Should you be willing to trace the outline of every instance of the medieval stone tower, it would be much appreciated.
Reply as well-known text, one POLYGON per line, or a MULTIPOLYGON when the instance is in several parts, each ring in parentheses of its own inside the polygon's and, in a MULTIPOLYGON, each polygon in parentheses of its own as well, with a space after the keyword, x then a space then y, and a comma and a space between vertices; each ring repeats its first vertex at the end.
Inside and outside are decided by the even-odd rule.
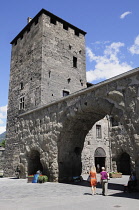
POLYGON ((5 176, 13 176, 16 167, 20 161, 19 158, 19 153, 21 152, 20 143, 20 139, 16 137, 18 131, 15 127, 16 122, 20 114, 37 108, 50 103, 72 93, 80 90, 86 88, 86 78, 85 55, 85 32, 60 18, 43 9, 32 19, 29 19, 28 23, 18 35, 11 42, 12 46, 11 63, 10 76, 9 93, 7 125, 7 146, 5 155, 6 159, 5 176))

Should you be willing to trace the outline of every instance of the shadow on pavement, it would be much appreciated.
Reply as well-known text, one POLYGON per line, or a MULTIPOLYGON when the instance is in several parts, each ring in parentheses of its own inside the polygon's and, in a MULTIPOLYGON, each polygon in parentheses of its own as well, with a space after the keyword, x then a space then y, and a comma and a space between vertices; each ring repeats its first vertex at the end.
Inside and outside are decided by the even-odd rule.
MULTIPOLYGON (((122 197, 134 199, 139 199, 139 192, 134 192, 128 193, 130 192, 124 192, 124 185, 120 184, 113 183, 109 183, 108 186, 108 190, 112 190, 121 191, 119 192, 111 192, 113 193, 108 195, 111 196, 118 197, 122 197)), ((90 187, 90 183, 88 181, 84 180, 80 182, 78 182, 66 183, 69 184, 79 186, 90 187)), ((100 189, 102 188, 100 183, 97 183, 97 188, 101 188, 100 189)), ((84 193, 84 195, 93 195, 90 193, 84 193)), ((97 195, 102 195, 101 193, 97 195)))
POLYGON ((139 199, 139 192, 134 192, 130 193, 126 192, 118 192, 120 193, 115 193, 108 196, 118 197, 122 197, 134 199, 139 199))

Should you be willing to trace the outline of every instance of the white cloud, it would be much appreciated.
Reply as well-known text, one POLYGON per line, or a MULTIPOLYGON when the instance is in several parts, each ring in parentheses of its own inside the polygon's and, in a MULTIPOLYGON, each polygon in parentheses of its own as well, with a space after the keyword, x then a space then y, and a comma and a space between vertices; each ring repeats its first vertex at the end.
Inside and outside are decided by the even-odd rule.
POLYGON ((4 122, 4 120, 3 122, 0 118, 0 124, 3 124, 4 122))
POLYGON ((129 11, 125 12, 124 13, 120 15, 120 19, 123 19, 128 15, 133 13, 129 11))
POLYGON ((139 34, 135 39, 134 43, 129 49, 130 52, 134 55, 135 54, 139 54, 139 34))
POLYGON ((0 107, 0 120, 1 118, 6 119, 7 115, 7 105, 5 106, 0 107))
POLYGON ((103 45, 104 43, 104 45, 108 43, 110 43, 110 41, 97 41, 91 44, 95 45, 98 44, 99 46, 99 44, 103 45))
POLYGON ((0 112, 5 112, 6 114, 7 110, 7 105, 0 107, 0 112))
POLYGON ((7 105, 5 106, 0 107, 0 124, 3 126, 0 126, 0 134, 6 131, 6 123, 5 123, 7 116, 7 105))
POLYGON ((1 134, 6 131, 6 126, 0 126, 0 134, 1 134))
POLYGON ((87 50, 87 55, 89 58, 91 63, 93 61, 96 63, 94 67, 94 69, 92 69, 89 71, 87 71, 87 80, 88 82, 92 82, 96 80, 101 80, 108 79, 115 76, 125 72, 133 68, 131 66, 125 62, 120 62, 120 60, 118 56, 120 53, 120 48, 123 47, 124 47, 124 43, 119 42, 115 42, 105 47, 104 51, 102 56, 99 56, 95 55, 91 49, 87 47, 86 52, 87 50))

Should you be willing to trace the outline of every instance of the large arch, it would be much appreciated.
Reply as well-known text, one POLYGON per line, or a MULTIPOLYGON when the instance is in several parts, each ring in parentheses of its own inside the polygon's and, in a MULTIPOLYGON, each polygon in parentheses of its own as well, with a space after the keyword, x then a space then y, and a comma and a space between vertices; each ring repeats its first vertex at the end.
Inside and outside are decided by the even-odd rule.
POLYGON ((60 139, 58 142, 58 153, 59 175, 59 182, 63 179, 70 178, 69 176, 80 175, 81 169, 81 159, 78 154, 78 159, 74 153, 75 147, 79 147, 82 151, 84 140, 86 135, 94 124, 108 114, 109 115, 123 126, 126 131, 126 139, 121 143, 122 147, 127 147, 129 151, 135 157, 131 159, 134 159, 138 156, 137 149, 139 140, 138 135, 139 135, 138 128, 138 119, 139 105, 138 98, 139 90, 138 92, 139 83, 139 79, 138 75, 133 74, 130 78, 125 76, 121 79, 117 78, 108 84, 104 83, 98 87, 97 85, 90 89, 90 93, 88 89, 83 95, 77 96, 75 102, 74 97, 69 99, 70 102, 68 104, 68 97, 66 103, 66 118, 63 118, 63 127, 59 137, 60 139), (77 174, 73 169, 74 167, 79 169, 77 174))
POLYGON ((59 137, 58 144, 58 155, 59 177, 59 181, 70 180, 72 176, 76 176, 81 174, 82 169, 81 166, 82 166, 81 161, 81 154, 84 144, 85 138, 87 134, 94 124, 108 114, 111 115, 116 113, 117 114, 116 118, 120 121, 122 118, 121 119, 122 114, 121 110, 114 106, 114 104, 105 99, 99 97, 94 93, 90 94, 90 92, 88 95, 77 102, 66 108, 66 111, 65 109, 67 115, 62 119, 63 121, 63 125, 62 130, 59 137), (80 148, 80 153, 76 156, 75 149, 76 147, 80 148), (93 97, 93 100, 89 100, 92 99, 93 97))

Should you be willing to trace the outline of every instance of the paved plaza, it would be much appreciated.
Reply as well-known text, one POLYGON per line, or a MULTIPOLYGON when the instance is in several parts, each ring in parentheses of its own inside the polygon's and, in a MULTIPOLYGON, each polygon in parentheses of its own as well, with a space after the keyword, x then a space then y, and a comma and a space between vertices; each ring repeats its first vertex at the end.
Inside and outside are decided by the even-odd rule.
POLYGON ((126 192, 125 194, 123 191, 123 185, 126 184, 129 176, 124 176, 121 178, 111 178, 109 181, 109 187, 108 196, 102 196, 101 191, 101 187, 98 183, 97 191, 97 195, 91 196, 91 190, 87 181, 86 180, 87 176, 83 175, 84 181, 81 183, 74 184, 54 183, 47 182, 42 184, 28 183, 26 179, 2 178, 0 178, 0 210, 86 210, 90 209, 103 210, 111 210, 115 209, 122 210, 139 210, 139 193, 135 192, 131 193, 126 192))

